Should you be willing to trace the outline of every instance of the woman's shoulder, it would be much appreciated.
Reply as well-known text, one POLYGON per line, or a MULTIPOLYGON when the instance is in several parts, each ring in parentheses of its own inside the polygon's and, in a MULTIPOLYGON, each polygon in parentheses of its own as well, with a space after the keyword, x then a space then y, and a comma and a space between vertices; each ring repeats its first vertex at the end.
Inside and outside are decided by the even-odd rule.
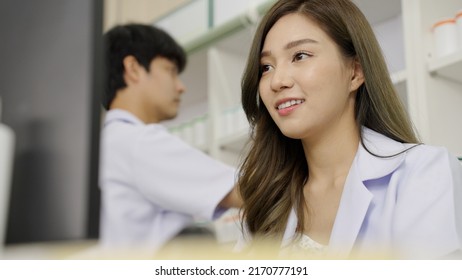
POLYGON ((407 148, 406 155, 406 161, 411 161, 422 164, 429 164, 427 163, 436 164, 442 164, 446 165, 450 164, 457 163, 457 157, 450 152, 446 147, 440 146, 436 146, 424 144, 412 144, 408 143, 403 145, 407 148))
POLYGON ((363 127, 362 134, 364 140, 358 153, 357 160, 360 171, 361 170, 363 179, 370 179, 379 178, 392 173, 398 172, 399 176, 408 178, 418 176, 425 177, 430 174, 434 177, 441 176, 446 176, 450 177, 459 176, 462 171, 462 167, 456 156, 449 151, 446 147, 430 145, 418 143, 401 143, 373 130, 363 127))
POLYGON ((363 128, 363 134, 367 148, 372 152, 379 155, 399 155, 403 154, 406 162, 414 162, 422 164, 453 164, 458 163, 457 157, 453 154, 444 146, 438 146, 421 143, 401 143, 384 135, 367 128, 363 128))
POLYGON ((421 144, 417 145, 413 144, 405 144, 406 147, 411 148, 405 152, 405 158, 400 168, 403 177, 414 180, 418 180, 423 186, 437 181, 439 185, 452 185, 462 187, 462 167, 457 157, 450 152, 446 147, 421 144))

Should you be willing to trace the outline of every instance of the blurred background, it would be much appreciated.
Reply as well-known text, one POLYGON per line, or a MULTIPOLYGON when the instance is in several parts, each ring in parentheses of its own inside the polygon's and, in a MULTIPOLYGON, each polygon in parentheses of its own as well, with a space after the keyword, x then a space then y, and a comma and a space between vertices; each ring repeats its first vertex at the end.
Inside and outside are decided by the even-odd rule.
MULTIPOLYGON (((102 33, 116 24, 132 22, 154 24, 168 31, 185 49, 188 55, 188 65, 181 77, 187 87, 178 118, 165 123, 171 132, 210 155, 231 165, 238 166, 248 142, 248 125, 240 105, 240 80, 256 24, 271 4, 273 0, 51 0, 0 0, 0 199, 0 257, 10 258, 34 256, 30 248, 40 248, 51 242, 94 242, 98 239, 99 213, 98 165, 100 121, 103 114, 99 101, 102 88, 102 33), (19 256, 10 253, 22 245, 19 256)), ((436 2, 432 0, 354 0, 372 24, 384 52, 394 84, 424 142, 447 147, 457 156, 462 157, 462 131, 458 124, 462 118, 462 36, 454 33, 452 40, 444 41, 445 53, 441 55, 441 37, 436 37, 434 25, 443 18, 453 18, 462 8, 460 0, 444 0, 436 2)), ((232 244, 236 238, 236 212, 231 212, 212 225, 208 225, 219 243, 232 244)))

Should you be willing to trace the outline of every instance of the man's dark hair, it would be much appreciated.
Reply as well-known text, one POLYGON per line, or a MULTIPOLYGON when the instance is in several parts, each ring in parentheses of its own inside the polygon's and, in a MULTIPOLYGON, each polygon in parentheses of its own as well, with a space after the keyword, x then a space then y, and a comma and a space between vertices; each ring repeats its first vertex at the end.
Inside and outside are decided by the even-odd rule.
POLYGON ((175 63, 179 72, 183 71, 186 64, 186 54, 182 48, 169 34, 162 30, 151 25, 137 24, 128 24, 124 25, 119 25, 114 27, 103 35, 104 45, 106 73, 105 72, 106 81, 105 92, 103 93, 102 104, 104 108, 108 110, 115 96, 117 90, 127 87, 123 77, 124 71, 123 61, 125 57, 131 55, 149 72, 150 64, 155 57, 163 57, 168 59, 175 63))

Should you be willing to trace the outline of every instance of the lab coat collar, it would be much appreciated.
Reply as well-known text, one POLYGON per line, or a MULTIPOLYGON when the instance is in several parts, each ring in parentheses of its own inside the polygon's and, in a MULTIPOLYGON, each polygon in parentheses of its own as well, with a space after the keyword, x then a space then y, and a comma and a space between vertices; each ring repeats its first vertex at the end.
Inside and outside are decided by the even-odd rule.
POLYGON ((104 124, 105 126, 109 124, 110 123, 118 121, 129 123, 137 125, 145 125, 141 120, 131 113, 125 110, 119 109, 113 109, 108 111, 107 112, 105 118, 104 124))
MULTIPOLYGON (((381 178, 393 172, 404 161, 404 153, 388 158, 381 158, 373 155, 366 150, 360 143, 355 157, 346 180, 339 207, 330 238, 328 250, 331 256, 339 258, 344 258, 348 257, 359 233, 368 209, 373 197, 372 193, 368 190, 365 182, 369 180, 381 178)), ((362 132, 364 143, 369 151, 377 155, 384 156, 394 155, 406 149, 403 144, 393 140, 370 129, 363 127, 362 132)), ((292 210, 289 216, 285 232, 283 238, 283 247, 293 241, 294 236, 297 225, 296 211, 292 210)))
POLYGON ((364 181, 381 178, 391 173, 401 164, 405 157, 405 153, 400 153, 407 149, 405 145, 376 132, 366 127, 362 127, 362 133, 364 144, 368 150, 366 150, 360 142, 355 162, 359 171, 360 178, 364 181))

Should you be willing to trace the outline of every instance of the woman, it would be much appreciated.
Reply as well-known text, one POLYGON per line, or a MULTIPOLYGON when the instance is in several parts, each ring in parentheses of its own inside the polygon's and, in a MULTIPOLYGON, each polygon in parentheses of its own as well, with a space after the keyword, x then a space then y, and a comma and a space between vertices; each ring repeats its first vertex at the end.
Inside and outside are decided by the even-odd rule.
POLYGON ((440 258, 460 250, 462 238, 461 202, 462 198, 462 170, 455 157, 451 156, 446 149, 420 144, 409 119, 395 91, 377 41, 369 24, 358 8, 350 0, 285 0, 276 2, 259 24, 253 43, 242 82, 242 103, 253 132, 253 144, 241 167, 239 180, 240 192, 244 201, 243 220, 245 231, 244 238, 249 244, 259 240, 274 240, 289 252, 322 252, 321 256, 339 258, 366 257, 419 258, 440 258))

